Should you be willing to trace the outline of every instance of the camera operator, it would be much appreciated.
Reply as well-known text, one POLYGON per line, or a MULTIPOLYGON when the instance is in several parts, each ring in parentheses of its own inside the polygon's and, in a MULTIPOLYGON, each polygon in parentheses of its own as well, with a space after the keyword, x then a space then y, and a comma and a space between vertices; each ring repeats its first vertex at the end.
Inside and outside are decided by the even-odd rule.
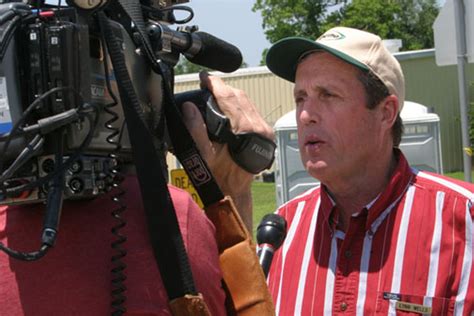
MULTIPOLYGON (((116 206, 108 194, 93 200, 65 202, 61 222, 60 237, 53 251, 38 262, 25 262, 12 259, 4 254, 0 254, 0 315, 104 315, 110 313, 110 276, 113 235, 109 233, 114 221, 108 212, 116 206)), ((136 177, 130 164, 122 186, 125 193, 120 199, 128 207, 123 216, 127 224, 122 231, 127 238, 127 255, 122 259, 127 268, 126 279, 123 283, 126 288, 126 315, 170 315, 167 296, 153 257, 149 240, 136 177)), ((197 287, 213 315, 224 315, 224 293, 221 287, 221 276, 213 225, 186 192, 170 185, 170 190, 197 287)), ((236 165, 230 157, 224 145, 210 142, 202 118, 194 105, 187 103, 184 110, 185 122, 224 193, 232 196, 246 225, 251 229, 252 215, 250 186, 253 176, 236 165)), ((222 111, 231 118, 234 133, 254 131, 273 139, 273 131, 256 112, 255 108, 242 91, 234 89, 224 84, 220 78, 201 73, 202 85, 212 91, 222 111)), ((37 241, 37 228, 41 227, 43 216, 42 207, 37 205, 0 207, 0 241, 18 249, 35 248, 37 241)))
MULTIPOLYGON (((168 298, 152 252, 138 184, 132 166, 128 166, 128 171, 122 184, 124 195, 119 199, 128 209, 121 215, 126 225, 120 232, 126 237, 126 255, 119 260, 126 266, 125 281, 111 286, 111 269, 116 266, 110 259, 115 253, 110 244, 116 240, 110 230, 116 224, 109 212, 118 206, 111 199, 111 195, 103 195, 93 200, 64 202, 58 241, 53 249, 41 260, 34 262, 26 262, 11 258, 0 252, 0 315, 106 315, 126 307, 126 315, 171 315, 168 305, 168 298), (125 287, 126 302, 117 306, 111 305, 111 287, 117 289, 119 294, 121 286, 125 287)), ((169 186, 181 232, 187 251, 196 287, 202 295, 212 315, 225 315, 224 303, 225 295, 221 287, 221 277, 214 227, 201 210, 184 190, 169 186)), ((44 205, 0 206, 0 242, 17 249, 31 249, 37 247, 38 231, 42 224, 44 205)), ((116 274, 117 282, 121 277, 118 270, 116 274)))
MULTIPOLYGON (((205 207, 206 215, 186 192, 165 183, 160 176, 166 172, 164 164, 164 121, 172 127, 179 122, 167 121, 172 98, 171 78, 174 59, 184 49, 180 40, 177 52, 163 54, 165 62, 151 55, 138 9, 147 10, 151 35, 162 19, 172 21, 169 8, 153 9, 148 1, 114 1, 101 13, 103 1, 95 2, 97 13, 91 21, 89 13, 61 8, 50 8, 38 2, 37 9, 23 3, 1 4, 0 13, 12 30, 3 44, 8 54, 1 59, 1 88, 27 85, 24 94, 8 90, 10 100, 2 99, 8 108, 0 107, 0 118, 14 110, 7 129, 0 119, 1 170, 0 215, 0 315, 186 315, 196 308, 205 315, 206 304, 211 315, 222 315, 231 310, 261 310, 260 314, 270 314, 273 308, 248 230, 252 229, 250 183, 256 170, 271 163, 274 147, 272 130, 263 120, 243 92, 226 86, 219 78, 201 74, 202 87, 211 91, 223 113, 230 117, 232 145, 211 142, 199 111, 189 102, 183 108, 186 123, 221 190, 205 207), (263 157, 260 137, 266 138, 270 155, 255 163, 248 163, 249 156, 235 151, 233 146, 258 149, 255 153, 263 157), (72 185, 72 177, 88 184, 87 192, 72 185), (38 234, 42 227, 42 245, 38 248, 38 234), (33 146, 36 139, 42 140, 37 149, 33 146), (132 35, 131 25, 137 26, 137 32, 132 35), (44 163, 49 160, 51 169, 46 169, 44 163), (175 213, 177 222, 168 221, 175 213), (81 165, 77 170, 72 167, 75 162, 81 165), (68 117, 68 113, 76 113, 76 118, 68 117), (242 160, 250 166, 241 168, 242 160), (110 57, 113 67, 106 65, 110 57), (162 217, 150 213, 156 210, 162 217), (17 145, 7 146, 18 139, 17 145), (237 208, 243 220, 235 213, 237 208), (22 251, 41 248, 33 252, 22 251)), ((204 53, 193 55, 193 61, 214 64, 214 55, 225 53, 232 57, 216 63, 228 72, 229 59, 234 69, 241 57, 237 49, 206 33, 194 34, 196 43, 203 43, 204 53)), ((153 41, 155 51, 165 48, 169 33, 189 41, 189 35, 163 27, 153 41)), ((76 6, 93 4, 77 1, 76 6)))

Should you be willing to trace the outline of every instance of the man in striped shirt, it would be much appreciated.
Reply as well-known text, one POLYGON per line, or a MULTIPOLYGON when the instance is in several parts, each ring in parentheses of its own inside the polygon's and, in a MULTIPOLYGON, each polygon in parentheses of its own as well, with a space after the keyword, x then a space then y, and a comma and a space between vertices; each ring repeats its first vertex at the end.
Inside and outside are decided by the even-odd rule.
POLYGON ((286 203, 276 211, 288 221, 287 236, 281 248, 276 252, 269 274, 269 285, 278 315, 474 315, 473 220, 474 185, 410 168, 403 154, 397 148, 401 139, 402 123, 399 115, 404 99, 404 79, 399 63, 386 49, 378 36, 350 28, 338 27, 328 31, 315 41, 293 37, 278 41, 268 52, 267 65, 276 75, 295 83, 294 91, 300 152, 304 166, 312 176, 320 180, 321 185, 286 203))

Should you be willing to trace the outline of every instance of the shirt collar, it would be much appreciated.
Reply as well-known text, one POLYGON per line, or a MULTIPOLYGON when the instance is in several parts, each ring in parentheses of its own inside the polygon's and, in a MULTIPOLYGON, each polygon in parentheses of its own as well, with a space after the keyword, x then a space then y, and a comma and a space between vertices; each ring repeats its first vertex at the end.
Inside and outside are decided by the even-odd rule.
POLYGON ((384 212, 388 208, 401 199, 413 177, 413 173, 403 153, 398 148, 393 150, 398 162, 387 186, 381 193, 373 205, 369 208, 367 224, 366 223, 368 229, 384 212))
MULTIPOLYGON (((361 214, 366 208, 368 211, 368 217, 366 225, 366 229, 376 230, 378 226, 374 228, 372 224, 382 215, 387 216, 383 212, 394 203, 397 202, 406 190, 413 176, 413 174, 406 159, 403 154, 399 149, 395 148, 394 153, 397 160, 397 164, 393 172, 388 184, 384 190, 372 201, 364 208, 357 213, 361 214)), ((331 213, 336 209, 335 204, 326 187, 322 184, 321 189, 321 202, 320 211, 327 222, 331 218, 336 219, 337 215, 331 213)))

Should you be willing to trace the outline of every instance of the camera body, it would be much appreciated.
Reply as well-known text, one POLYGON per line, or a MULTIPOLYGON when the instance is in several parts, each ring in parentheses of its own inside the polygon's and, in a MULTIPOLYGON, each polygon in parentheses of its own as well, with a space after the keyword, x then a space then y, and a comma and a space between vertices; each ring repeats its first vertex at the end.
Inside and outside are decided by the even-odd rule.
POLYGON ((270 140, 255 133, 233 134, 229 120, 220 111, 209 91, 192 91, 188 94, 173 95, 174 69, 181 55, 196 64, 226 72, 236 71, 242 63, 242 55, 236 47, 207 33, 199 32, 197 27, 180 27, 173 31, 170 26, 189 22, 194 14, 189 7, 174 5, 187 0, 142 0, 135 2, 133 12, 140 10, 139 21, 133 20, 126 8, 131 2, 96 0, 68 0, 70 7, 47 5, 42 1, 0 3, 0 205, 40 202, 46 199, 51 179, 61 173, 65 177, 64 199, 92 198, 112 189, 117 161, 127 163, 132 161, 132 150, 120 97, 125 89, 133 89, 138 102, 130 102, 152 136, 154 148, 162 158, 169 145, 169 134, 163 114, 163 106, 177 106, 178 112, 185 101, 195 101, 207 123, 209 139, 222 143, 227 143, 230 155, 236 163, 249 172, 256 174, 271 166, 276 145, 270 140), (130 82, 117 81, 105 43, 105 38, 98 17, 99 10, 107 17, 107 37, 118 41, 130 82), (177 9, 190 15, 178 21, 174 14, 177 9))
MULTIPOLYGON (((131 161, 131 147, 120 101, 116 79, 96 22, 91 17, 91 13, 72 7, 50 7, 36 8, 19 3, 0 4, 0 16, 20 8, 25 12, 11 33, 1 35, 4 54, 0 63, 0 149, 3 171, 17 159, 38 133, 18 133, 18 124, 26 128, 41 121, 87 105, 95 110, 88 113, 91 119, 80 117, 64 126, 65 131, 64 160, 80 152, 76 160, 65 172, 65 182, 64 198, 69 199, 91 198, 109 190, 113 182, 111 170, 117 165, 117 158, 126 163, 131 161), (29 107, 42 98, 41 102, 25 115, 29 107), (48 92, 61 87, 69 88, 54 92, 43 98, 48 92), (82 146, 88 137, 88 146, 82 146)), ((162 80, 173 82, 173 68, 179 58, 179 52, 163 52, 163 58, 169 66, 168 77, 164 78, 153 71, 144 57, 136 49, 136 45, 130 35, 130 25, 114 20, 111 25, 114 35, 120 40, 131 81, 135 83, 134 87, 146 122, 152 132, 157 128, 160 120, 162 101, 162 80)), ((0 182, 0 205, 10 205, 43 201, 46 196, 45 186, 39 185, 25 190, 8 193, 19 186, 37 182, 53 171, 55 147, 50 145, 55 133, 44 132, 44 142, 38 150, 0 182)), ((148 6, 158 10, 184 1, 142 1, 148 6)), ((169 11, 164 11, 162 18, 169 18, 169 11)), ((153 21, 157 23, 170 24, 166 21, 153 21)), ((163 141, 157 136, 156 142, 163 141)))

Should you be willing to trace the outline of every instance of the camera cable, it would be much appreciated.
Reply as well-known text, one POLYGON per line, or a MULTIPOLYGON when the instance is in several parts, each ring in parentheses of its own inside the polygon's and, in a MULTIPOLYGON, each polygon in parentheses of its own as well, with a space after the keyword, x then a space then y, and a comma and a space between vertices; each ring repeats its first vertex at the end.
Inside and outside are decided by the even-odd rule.
MULTIPOLYGON (((110 271, 112 276, 111 283, 111 292, 112 302, 111 300, 112 315, 120 315, 126 312, 124 304, 126 300, 126 285, 123 283, 126 279, 126 265, 123 260, 127 253, 125 246, 127 238, 122 229, 126 226, 126 222, 122 214, 127 210, 127 206, 121 199, 126 193, 121 184, 125 178, 120 171, 120 161, 121 141, 124 131, 124 124, 119 127, 115 126, 120 117, 114 109, 118 104, 118 100, 110 84, 109 67, 108 59, 104 57, 104 70, 106 87, 113 101, 104 106, 104 111, 111 116, 105 123, 105 128, 111 132, 106 138, 106 142, 114 146, 114 152, 110 153, 109 157, 118 163, 110 170, 112 178, 112 184, 111 199, 116 204, 111 213, 115 223, 111 229, 114 239, 111 244, 113 251, 111 262, 112 266, 110 271)), ((105 38, 101 36, 103 55, 107 57, 105 38)))
POLYGON ((0 242, 0 250, 3 251, 13 258, 25 261, 34 261, 42 258, 55 243, 57 235, 62 207, 64 183, 64 173, 62 165, 64 148, 64 130, 59 130, 52 138, 55 144, 56 149, 55 160, 55 168, 56 174, 47 185, 48 190, 43 225, 41 240, 41 245, 39 251, 27 252, 23 252, 12 249, 0 242))
MULTIPOLYGON (((7 196, 14 196, 24 191, 43 186, 44 184, 48 182, 60 173, 71 167, 76 160, 81 156, 84 150, 90 143, 93 137, 93 133, 98 123, 98 119, 99 117, 97 111, 98 111, 97 107, 92 107, 96 112, 93 118, 91 113, 86 113, 84 117, 89 121, 90 128, 85 138, 81 144, 70 154, 66 160, 61 166, 60 168, 50 173, 31 182, 13 187, 7 187, 2 183, 0 181, 0 190, 3 195, 7 196)), ((4 153, 0 157, 0 166, 3 166, 3 161, 4 153)), ((13 129, 11 135, 14 131, 13 129)), ((4 148, 7 146, 5 144, 4 148)))

